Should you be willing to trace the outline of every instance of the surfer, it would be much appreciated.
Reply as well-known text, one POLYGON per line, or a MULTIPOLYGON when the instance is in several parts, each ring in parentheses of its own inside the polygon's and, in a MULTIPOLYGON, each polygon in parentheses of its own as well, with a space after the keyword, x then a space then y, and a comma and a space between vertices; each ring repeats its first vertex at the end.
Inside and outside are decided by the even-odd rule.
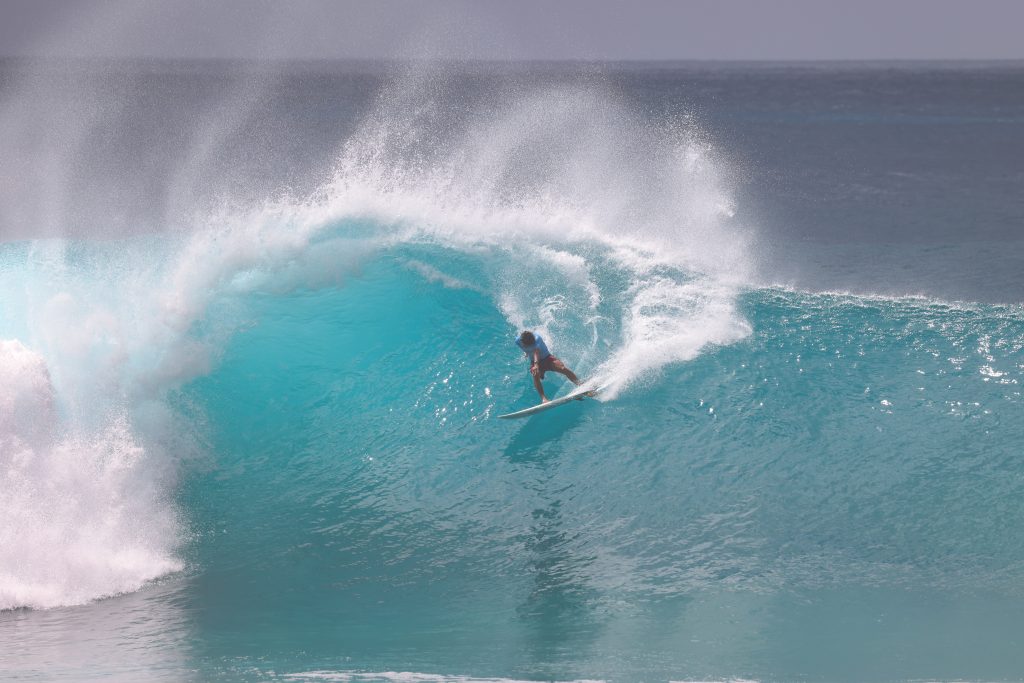
POLYGON ((523 331, 516 340, 516 344, 524 353, 531 362, 530 369, 534 385, 544 404, 549 401, 544 392, 542 381, 547 371, 552 371, 564 375, 577 386, 581 383, 577 376, 549 351, 542 337, 529 331, 523 331))

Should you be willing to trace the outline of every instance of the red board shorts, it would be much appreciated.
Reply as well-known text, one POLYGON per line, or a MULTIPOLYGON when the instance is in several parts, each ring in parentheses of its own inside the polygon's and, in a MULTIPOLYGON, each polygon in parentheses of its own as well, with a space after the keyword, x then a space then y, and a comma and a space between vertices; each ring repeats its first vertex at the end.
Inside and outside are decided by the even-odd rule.
POLYGON ((563 366, 560 360, 552 354, 551 354, 538 362, 539 372, 539 379, 543 380, 547 371, 553 371, 563 366))

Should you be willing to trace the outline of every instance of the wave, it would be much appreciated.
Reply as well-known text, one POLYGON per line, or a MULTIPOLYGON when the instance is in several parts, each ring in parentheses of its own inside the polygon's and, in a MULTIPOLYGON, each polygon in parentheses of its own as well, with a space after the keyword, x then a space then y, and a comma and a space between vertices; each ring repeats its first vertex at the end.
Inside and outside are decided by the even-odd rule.
MULTIPOLYGON (((658 276, 637 287, 634 272, 593 248, 536 260, 536 248, 449 247, 424 239, 390 240, 324 267, 315 245, 269 267, 237 269, 206 287, 202 308, 158 307, 167 290, 152 290, 151 325, 123 325, 124 309, 90 309, 49 274, 54 291, 36 328, 40 351, 11 340, 0 346, 5 393, 0 418, 4 472, 5 543, 3 595, 6 607, 72 604, 137 588, 155 577, 181 569, 185 529, 204 526, 202 508, 182 511, 170 501, 181 471, 196 457, 212 458, 229 472, 260 452, 312 448, 300 463, 253 460, 308 486, 289 495, 322 495, 333 486, 315 478, 337 467, 332 452, 374 463, 417 442, 408 471, 431 452, 458 449, 486 453, 481 439, 508 439, 482 425, 494 414, 531 401, 531 391, 510 339, 527 320, 550 332, 557 351, 583 374, 607 372, 619 382, 614 421, 629 425, 628 437, 611 440, 600 422, 590 427, 612 461, 590 485, 615 518, 622 491, 645 491, 652 501, 667 500, 636 459, 670 452, 674 442, 698 445, 704 460, 672 464, 672 478, 684 489, 716 490, 733 510, 712 523, 693 509, 704 528, 665 529, 651 518, 655 558, 635 557, 636 531, 602 539, 632 563, 631 591, 707 588, 706 566, 720 566, 734 582, 761 590, 844 581, 905 585, 988 585, 1011 591, 1017 575, 1002 559, 1016 556, 1000 532, 1006 522, 983 511, 1007 506, 1019 493, 1011 451, 1023 428, 1015 412, 1024 375, 1024 319, 1018 307, 740 288, 730 299, 703 278, 661 267, 658 276), (936 549, 917 557, 883 542, 895 534, 936 549), (690 536, 734 538, 690 557, 690 536), (750 556, 733 542, 750 535, 752 521, 758 532, 743 542, 774 551, 750 556), (371 417, 398 410, 390 427, 371 417), (798 496, 777 480, 804 482, 798 496), (955 519, 942 514, 952 500, 960 507, 955 519), (917 480, 920 468, 935 470, 934 480, 917 480), (638 325, 651 322, 655 334, 637 334, 638 325), (351 428, 369 435, 353 440, 351 428)), ((504 446, 508 458, 527 461, 560 440, 551 424, 518 434, 504 446)), ((365 233, 391 228, 354 220, 333 224, 325 253, 352 255, 347 239, 366 248, 365 233)), ((239 474, 215 498, 241 501, 252 495, 251 483, 239 474)), ((67 277, 97 279, 96 263, 80 256, 67 277)), ((182 277, 182 261, 159 275, 165 283, 182 277)), ((403 496, 388 506, 424 506, 403 496)), ((388 475, 378 496, 397 485, 388 475)), ((468 516, 488 518, 471 504, 468 516)))
POLYGON ((458 565, 516 576, 525 538, 565 549, 552 583, 570 593, 601 585, 629 594, 677 594, 719 586, 768 592, 798 585, 992 586, 1013 591, 1023 550, 1006 544, 992 508, 1018 519, 1019 479, 1011 450, 1024 434, 1019 414, 1024 366, 1024 320, 1019 307, 791 291, 751 285, 758 240, 733 207, 729 165, 690 119, 649 122, 598 85, 500 91, 461 110, 443 77, 400 78, 341 150, 332 176, 311 194, 276 196, 256 206, 225 205, 184 233, 112 241, 41 240, 0 246, 0 508, 13 511, 0 522, 0 608, 66 606, 128 591, 202 559, 207 529, 224 516, 265 536, 219 543, 241 554, 341 535, 350 550, 401 586, 458 565), (524 328, 539 330, 578 374, 609 383, 604 413, 566 412, 566 422, 542 419, 511 433, 488 418, 536 399, 511 341, 524 328), (521 503, 474 482, 473 459, 499 480, 514 468, 554 469, 551 478, 579 491, 561 507, 542 509, 510 538, 521 503), (380 558, 394 545, 423 561, 405 570, 380 558), (278 501, 271 519, 246 517, 266 511, 251 501, 278 501), (210 466, 222 472, 216 481, 191 480, 210 466), (563 457, 565 468, 549 468, 548 457, 563 457))
MULTIPOLYGON (((540 331, 588 373, 611 382, 609 400, 635 380, 654 375, 668 363, 690 359, 711 345, 732 343, 751 332, 734 305, 746 260, 744 231, 733 225, 727 173, 693 123, 653 124, 631 113, 612 93, 593 87, 500 93, 498 100, 480 103, 454 127, 448 110, 437 108, 441 84, 437 77, 407 76, 383 94, 375 111, 344 145, 330 180, 310 195, 271 199, 254 208, 223 207, 183 235, 142 237, 115 242, 52 240, 7 244, 2 248, 0 282, 5 302, 0 359, 7 384, 2 431, 5 509, 18 510, 0 529, 7 552, 0 571, 0 607, 67 605, 135 589, 147 581, 184 567, 178 556, 188 534, 172 501, 178 478, 204 438, 201 414, 181 407, 181 390, 216 368, 228 340, 249 326, 253 296, 287 299, 305 291, 338 291, 376 259, 395 259, 429 281, 485 295, 504 318, 502 337, 527 326, 540 331)), ((466 333, 455 324, 444 333, 457 339, 466 333)))

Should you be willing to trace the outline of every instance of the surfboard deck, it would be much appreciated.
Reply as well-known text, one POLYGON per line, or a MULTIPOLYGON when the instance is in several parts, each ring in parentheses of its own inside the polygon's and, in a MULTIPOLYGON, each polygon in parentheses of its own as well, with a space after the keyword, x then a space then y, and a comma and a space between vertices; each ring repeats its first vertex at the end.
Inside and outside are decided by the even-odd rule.
POLYGON ((584 383, 582 386, 575 389, 567 395, 518 411, 497 416, 500 419, 516 419, 530 416, 553 408, 565 404, 578 398, 585 398, 591 391, 595 394, 603 390, 605 386, 595 386, 584 383))

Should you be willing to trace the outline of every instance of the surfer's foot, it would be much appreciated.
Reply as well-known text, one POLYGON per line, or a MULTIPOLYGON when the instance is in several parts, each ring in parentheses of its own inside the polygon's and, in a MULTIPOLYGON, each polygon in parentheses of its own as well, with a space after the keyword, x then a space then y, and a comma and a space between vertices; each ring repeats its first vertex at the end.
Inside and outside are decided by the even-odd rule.
POLYGON ((541 397, 542 399, 541 404, 549 402, 549 399, 545 397, 541 397))

